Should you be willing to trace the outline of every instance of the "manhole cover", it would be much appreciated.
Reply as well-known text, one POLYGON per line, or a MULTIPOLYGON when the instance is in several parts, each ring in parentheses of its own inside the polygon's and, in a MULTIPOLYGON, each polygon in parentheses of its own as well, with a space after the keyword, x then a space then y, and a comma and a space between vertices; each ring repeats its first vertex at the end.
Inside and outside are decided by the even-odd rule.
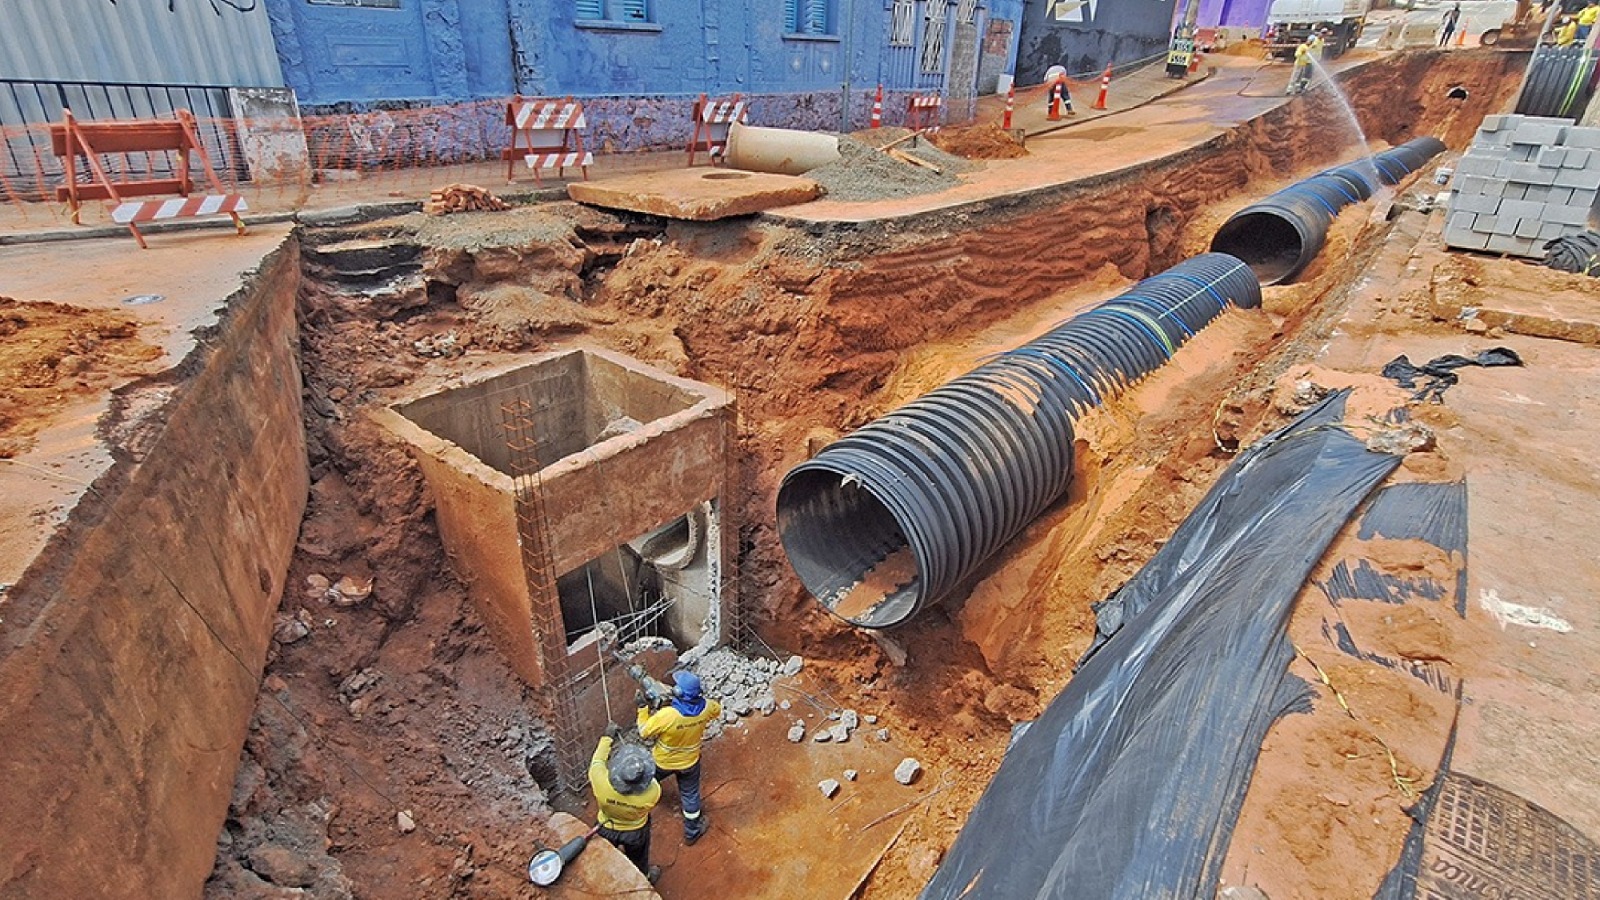
POLYGON ((1459 773, 1450 772, 1426 827, 1422 859, 1413 896, 1422 900, 1481 900, 1485 898, 1544 898, 1548 900, 1573 900, 1600 896, 1600 847, 1550 812, 1496 786, 1459 773))

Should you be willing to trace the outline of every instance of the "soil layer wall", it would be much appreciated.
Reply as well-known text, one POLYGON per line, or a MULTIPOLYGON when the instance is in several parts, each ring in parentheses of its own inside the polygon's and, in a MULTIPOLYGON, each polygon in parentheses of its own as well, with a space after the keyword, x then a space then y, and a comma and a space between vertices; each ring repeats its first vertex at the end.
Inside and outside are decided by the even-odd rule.
POLYGON ((268 647, 273 617, 306 502, 308 483, 295 317, 299 254, 291 242, 268 256, 252 279, 226 301, 220 323, 177 368, 124 390, 100 431, 117 460, 9 593, 0 647, 0 895, 18 898, 133 898, 198 896, 215 859, 215 837, 223 821, 268 647), (163 402, 128 427, 127 410, 163 397, 163 402))

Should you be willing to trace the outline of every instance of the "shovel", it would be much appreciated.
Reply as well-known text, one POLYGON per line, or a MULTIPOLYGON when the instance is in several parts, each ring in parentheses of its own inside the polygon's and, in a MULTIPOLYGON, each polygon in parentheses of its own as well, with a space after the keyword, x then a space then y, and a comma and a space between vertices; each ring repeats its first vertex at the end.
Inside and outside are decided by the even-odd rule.
POLYGON ((541 848, 531 857, 527 870, 530 882, 538 886, 548 886, 554 884, 568 865, 584 850, 588 842, 598 831, 600 826, 596 824, 586 834, 572 839, 558 849, 541 848))

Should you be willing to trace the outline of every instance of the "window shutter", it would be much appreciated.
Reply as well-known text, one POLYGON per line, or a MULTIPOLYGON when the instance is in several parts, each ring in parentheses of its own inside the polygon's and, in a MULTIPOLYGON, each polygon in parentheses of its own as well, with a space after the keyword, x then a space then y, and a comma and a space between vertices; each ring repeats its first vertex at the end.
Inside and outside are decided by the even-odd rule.
POLYGON ((648 21, 647 0, 620 0, 619 6, 621 14, 621 18, 625 21, 640 22, 648 21))
POLYGON ((598 20, 604 18, 604 0, 576 0, 575 17, 580 20, 598 20))
POLYGON ((827 23, 827 0, 806 0, 807 8, 806 13, 805 32, 809 34, 828 34, 827 23))
POLYGON ((799 0, 784 0, 784 27, 786 33, 798 33, 800 29, 798 5, 799 0))

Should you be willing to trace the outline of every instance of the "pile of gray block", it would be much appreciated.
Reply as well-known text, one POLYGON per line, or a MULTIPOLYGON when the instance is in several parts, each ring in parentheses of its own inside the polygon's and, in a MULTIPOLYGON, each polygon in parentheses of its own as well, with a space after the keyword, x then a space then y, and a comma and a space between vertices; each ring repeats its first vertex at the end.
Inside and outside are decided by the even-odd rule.
POLYGON ((1600 187, 1600 127, 1577 127, 1571 119, 1508 115, 1486 116, 1468 152, 1457 163, 1443 238, 1448 247, 1543 258, 1546 241, 1585 230, 1600 187))

